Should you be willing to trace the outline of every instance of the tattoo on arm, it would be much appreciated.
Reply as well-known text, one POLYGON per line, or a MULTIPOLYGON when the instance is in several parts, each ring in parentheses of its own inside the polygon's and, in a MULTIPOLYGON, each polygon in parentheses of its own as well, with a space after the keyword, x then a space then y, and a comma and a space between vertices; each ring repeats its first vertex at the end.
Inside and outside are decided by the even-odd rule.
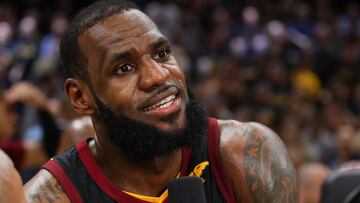
POLYGON ((63 197, 64 196, 60 195, 64 193, 62 188, 58 182, 57 183, 56 179, 45 180, 47 181, 43 182, 43 184, 39 185, 36 191, 29 193, 28 198, 30 201, 31 202, 47 202, 51 203, 55 202, 63 197))
POLYGON ((289 157, 286 148, 277 136, 271 130, 261 127, 257 128, 250 127, 250 129, 245 136, 246 138, 244 146, 244 157, 243 161, 244 173, 247 184, 255 202, 258 203, 294 203, 298 202, 298 191, 297 186, 296 173, 293 167, 292 162, 289 157))
POLYGON ((61 186, 58 181, 56 181, 55 186, 59 192, 60 191, 63 192, 63 190, 61 186))

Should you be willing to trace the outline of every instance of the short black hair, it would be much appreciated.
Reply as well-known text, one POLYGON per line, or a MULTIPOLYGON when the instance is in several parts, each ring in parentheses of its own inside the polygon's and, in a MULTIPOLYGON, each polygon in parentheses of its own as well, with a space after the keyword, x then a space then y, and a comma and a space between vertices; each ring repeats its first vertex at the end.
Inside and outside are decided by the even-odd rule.
POLYGON ((130 1, 124 0, 99 0, 81 10, 74 18, 71 23, 60 42, 60 53, 67 77, 72 77, 80 79, 86 82, 90 82, 87 69, 86 70, 87 60, 83 55, 78 44, 78 38, 81 34, 94 25, 102 21, 108 17, 133 9, 137 9, 140 10, 139 7, 130 1))

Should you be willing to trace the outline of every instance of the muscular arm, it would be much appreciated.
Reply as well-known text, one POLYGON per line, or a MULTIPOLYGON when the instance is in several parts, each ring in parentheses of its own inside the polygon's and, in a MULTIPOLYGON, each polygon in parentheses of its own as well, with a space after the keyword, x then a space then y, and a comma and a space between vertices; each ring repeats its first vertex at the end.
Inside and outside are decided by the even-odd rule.
POLYGON ((47 171, 43 169, 41 171, 28 182, 26 184, 24 188, 27 201, 29 203, 70 203, 70 201, 60 185, 56 179, 47 171))
POLYGON ((273 203, 298 203, 298 190, 295 170, 285 147, 280 139, 274 132, 262 125, 255 123, 242 123, 235 121, 219 121, 221 133, 220 144, 220 156, 226 173, 234 189, 235 195, 238 202, 273 203))

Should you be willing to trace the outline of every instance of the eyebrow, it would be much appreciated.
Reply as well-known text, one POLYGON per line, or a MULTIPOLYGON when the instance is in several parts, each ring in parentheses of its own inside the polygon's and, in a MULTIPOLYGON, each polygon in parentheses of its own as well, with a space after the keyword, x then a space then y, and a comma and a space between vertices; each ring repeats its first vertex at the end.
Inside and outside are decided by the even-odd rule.
MULTIPOLYGON (((132 52, 133 54, 136 50, 132 48, 123 52, 118 53, 112 56, 112 63, 123 59, 129 58, 131 55, 132 52)), ((164 37, 160 37, 157 41, 150 43, 150 47, 153 49, 156 49, 165 44, 168 45, 170 44, 168 39, 164 37)))
POLYGON ((152 49, 156 49, 165 44, 167 45, 171 44, 170 43, 168 39, 164 37, 160 37, 157 41, 151 43, 150 46, 152 49))
POLYGON ((123 59, 129 58, 131 54, 131 52, 135 52, 135 49, 131 48, 132 49, 126 50, 126 51, 115 54, 112 57, 112 63, 123 59))

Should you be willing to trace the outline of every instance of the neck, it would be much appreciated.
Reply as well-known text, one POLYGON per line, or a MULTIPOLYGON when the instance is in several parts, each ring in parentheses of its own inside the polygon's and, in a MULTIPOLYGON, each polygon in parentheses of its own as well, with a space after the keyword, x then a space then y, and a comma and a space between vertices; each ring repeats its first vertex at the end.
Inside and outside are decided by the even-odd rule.
POLYGON ((100 166, 111 181, 123 190, 141 195, 154 196, 160 195, 166 187, 166 185, 169 181, 177 176, 180 171, 182 155, 180 148, 165 156, 158 157, 147 159, 132 159, 127 155, 116 147, 113 143, 105 139, 99 139, 96 137, 89 145, 92 153, 96 161, 100 166))

